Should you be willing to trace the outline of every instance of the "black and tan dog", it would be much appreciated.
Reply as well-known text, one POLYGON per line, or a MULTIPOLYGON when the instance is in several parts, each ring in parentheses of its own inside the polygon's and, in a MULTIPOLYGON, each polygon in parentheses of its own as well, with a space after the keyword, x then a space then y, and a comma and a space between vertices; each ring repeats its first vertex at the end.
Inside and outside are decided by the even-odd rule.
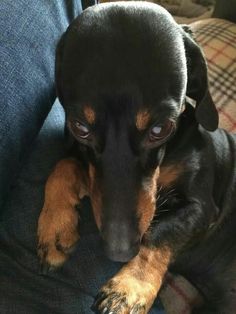
POLYGON ((160 289, 168 269, 183 274, 199 289, 205 298, 206 304, 200 309, 195 309, 196 313, 236 314, 236 138, 222 130, 217 130, 218 116, 208 90, 206 63, 201 51, 184 27, 177 25, 169 14, 158 5, 142 2, 99 4, 86 10, 69 27, 58 45, 56 64, 56 81, 59 98, 66 112, 66 131, 72 148, 70 158, 60 161, 48 179, 45 194, 45 203, 39 219, 38 235, 39 239, 39 255, 42 262, 52 266, 59 266, 64 263, 79 237, 77 224, 79 218, 75 206, 86 194, 90 197, 96 222, 103 240, 105 253, 111 260, 129 262, 100 290, 93 309, 98 313, 147 313, 160 289), (186 96, 196 101, 196 109, 186 101, 186 96))

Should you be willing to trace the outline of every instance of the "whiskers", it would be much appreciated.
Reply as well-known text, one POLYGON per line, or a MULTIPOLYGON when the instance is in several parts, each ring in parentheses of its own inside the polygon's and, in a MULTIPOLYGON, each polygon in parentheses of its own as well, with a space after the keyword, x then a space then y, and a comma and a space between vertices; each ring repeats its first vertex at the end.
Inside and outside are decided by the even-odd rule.
POLYGON ((165 213, 165 214, 171 212, 172 208, 173 209, 170 205, 170 203, 168 207, 168 202, 171 203, 173 199, 177 198, 178 194, 176 190, 174 188, 169 190, 167 190, 161 186, 160 186, 157 192, 156 203, 156 211, 152 221, 150 225, 150 229, 151 228, 158 223, 160 216, 165 213))
POLYGON ((163 208, 165 204, 167 204, 168 201, 171 202, 171 200, 176 199, 178 195, 176 190, 174 188, 169 190, 165 190, 162 186, 158 189, 157 193, 156 204, 157 209, 157 213, 168 211, 168 209, 164 208, 163 208))
POLYGON ((166 189, 165 187, 161 186, 160 185, 157 191, 156 202, 156 211, 148 229, 146 233, 147 238, 152 237, 153 230, 155 234, 155 229, 158 228, 158 224, 163 220, 168 218, 170 214, 174 214, 182 205, 182 201, 183 203, 184 199, 178 191, 174 188, 170 189, 166 189))

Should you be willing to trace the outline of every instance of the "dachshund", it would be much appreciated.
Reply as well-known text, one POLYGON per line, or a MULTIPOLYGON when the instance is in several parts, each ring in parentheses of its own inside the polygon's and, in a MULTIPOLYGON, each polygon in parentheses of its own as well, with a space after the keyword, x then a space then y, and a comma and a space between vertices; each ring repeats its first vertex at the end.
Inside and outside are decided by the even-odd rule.
POLYGON ((75 208, 85 195, 90 197, 95 221, 100 233, 105 255, 112 260, 126 263, 117 274, 102 287, 95 300, 93 311, 105 314, 148 313, 161 288, 168 270, 181 274, 197 287, 206 302, 192 312, 199 314, 236 314, 236 136, 218 128, 218 114, 208 89, 207 66, 202 51, 194 40, 188 27, 178 25, 165 9, 153 3, 132 1, 99 4, 85 10, 68 28, 59 41, 56 56, 56 85, 58 96, 66 115, 65 132, 69 147, 68 158, 59 161, 47 180, 45 191, 45 200, 38 224, 38 252, 41 262, 52 267, 59 267, 65 262, 79 239, 78 223, 79 215, 75 208))

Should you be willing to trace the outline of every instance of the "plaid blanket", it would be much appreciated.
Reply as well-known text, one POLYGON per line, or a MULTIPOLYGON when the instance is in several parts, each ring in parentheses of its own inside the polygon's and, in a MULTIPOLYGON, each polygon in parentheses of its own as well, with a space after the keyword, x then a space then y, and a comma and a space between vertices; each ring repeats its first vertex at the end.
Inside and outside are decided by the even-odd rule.
MULTIPOLYGON (((227 21, 218 19, 209 19, 192 23, 191 27, 195 35, 196 41, 202 46, 208 63, 209 74, 209 83, 210 91, 219 113, 221 127, 231 132, 236 132, 236 25, 227 21)), ((161 299, 167 313, 170 314, 190 314, 192 309, 196 305, 202 305, 203 299, 200 294, 186 279, 179 275, 167 274, 164 286, 160 294, 161 299)))
POLYGON ((214 5, 214 0, 210 1, 210 0, 201 1, 193 0, 152 0, 150 1, 161 5, 165 7, 172 15, 184 17, 188 18, 192 18, 196 17, 201 18, 201 16, 210 11, 212 12, 213 10, 214 5))
POLYGON ((201 306, 203 303, 203 299, 201 295, 197 289, 189 282, 183 277, 179 275, 175 274, 175 275, 168 273, 166 276, 164 284, 161 290, 159 295, 167 314, 190 314, 192 310, 195 306, 201 306))
POLYGON ((220 127, 224 128, 231 132, 236 132, 236 25, 227 21, 219 19, 207 19, 207 20, 196 22, 191 25, 196 35, 196 39, 202 47, 205 53, 208 62, 209 74, 209 84, 211 93, 220 115, 220 127))

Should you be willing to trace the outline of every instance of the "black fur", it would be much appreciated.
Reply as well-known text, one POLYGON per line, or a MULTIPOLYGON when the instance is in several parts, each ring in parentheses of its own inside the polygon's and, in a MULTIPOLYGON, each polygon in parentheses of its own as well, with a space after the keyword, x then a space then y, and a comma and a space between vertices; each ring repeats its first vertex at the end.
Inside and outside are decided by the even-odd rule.
POLYGON ((147 245, 170 246, 176 255, 170 269, 184 275, 197 286, 206 299, 207 309, 198 310, 197 314, 204 313, 234 314, 236 306, 236 137, 218 129, 218 115, 208 89, 206 64, 201 50, 185 30, 177 25, 165 10, 153 3, 124 3, 99 5, 88 9, 72 23, 58 45, 56 68, 56 79, 59 98, 65 109, 67 121, 77 119, 84 122, 82 107, 84 103, 90 103, 96 113, 96 123, 92 127, 93 137, 89 140, 76 139, 68 132, 73 154, 82 161, 85 168, 91 162, 97 170, 97 179, 103 191, 103 238, 111 242, 114 250, 122 250, 122 239, 130 245, 130 258, 138 253, 138 219, 134 210, 138 193, 144 179, 148 177, 154 168, 173 165, 181 166, 182 170, 174 185, 160 190, 157 205, 157 212, 146 241, 147 245), (159 144, 149 145, 147 138, 151 126, 164 123, 169 118, 176 124, 175 132, 165 141, 159 144), (135 115, 141 107, 147 108, 151 114, 151 120, 148 129, 140 132, 134 127, 135 115), (187 95, 196 101, 196 109, 186 102, 187 95), (181 111, 185 103, 186 109, 181 111))

